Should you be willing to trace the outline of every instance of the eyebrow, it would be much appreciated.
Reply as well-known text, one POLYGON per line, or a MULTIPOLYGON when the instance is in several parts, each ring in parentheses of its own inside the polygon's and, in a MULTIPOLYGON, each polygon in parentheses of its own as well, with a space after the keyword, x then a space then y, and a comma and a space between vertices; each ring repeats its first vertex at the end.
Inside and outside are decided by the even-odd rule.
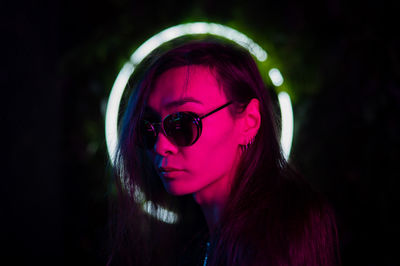
POLYGON ((174 101, 169 102, 164 105, 165 108, 169 109, 169 108, 181 106, 189 102, 192 102, 203 105, 204 104, 200 101, 194 98, 190 97, 187 97, 174 101))

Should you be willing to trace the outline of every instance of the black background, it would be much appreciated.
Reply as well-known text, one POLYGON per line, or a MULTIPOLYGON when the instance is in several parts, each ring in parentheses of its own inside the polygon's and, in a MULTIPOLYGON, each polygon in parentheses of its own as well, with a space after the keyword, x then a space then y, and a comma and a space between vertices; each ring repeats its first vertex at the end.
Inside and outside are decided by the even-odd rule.
POLYGON ((400 124, 398 119, 400 102, 399 77, 400 71, 397 6, 386 1, 369 1, 357 2, 329 0, 315 2, 283 1, 132 1, 125 0, 103 1, 27 1, 1 2, 2 67, 1 74, 1 111, 3 153, 2 182, 2 260, 9 265, 104 265, 106 256, 107 221, 109 186, 108 164, 103 129, 104 108, 112 83, 121 66, 138 45, 164 28, 189 21, 210 21, 235 26, 267 49, 272 57, 280 58, 280 68, 293 91, 295 119, 295 136, 291 161, 332 203, 337 213, 343 265, 399 265, 398 250, 399 221, 397 217, 399 198, 398 193, 400 124))

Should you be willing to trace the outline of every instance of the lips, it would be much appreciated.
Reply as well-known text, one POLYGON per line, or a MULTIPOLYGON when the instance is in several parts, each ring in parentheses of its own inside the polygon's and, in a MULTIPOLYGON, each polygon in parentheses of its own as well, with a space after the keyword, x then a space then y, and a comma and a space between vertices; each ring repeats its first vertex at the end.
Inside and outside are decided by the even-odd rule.
POLYGON ((160 173, 164 179, 164 180, 169 181, 173 180, 178 177, 181 176, 184 171, 185 170, 173 167, 169 167, 163 166, 165 167, 160 167, 159 170, 160 173))
POLYGON ((159 168, 160 172, 165 173, 167 173, 177 171, 181 171, 183 170, 171 167, 161 167, 159 168))

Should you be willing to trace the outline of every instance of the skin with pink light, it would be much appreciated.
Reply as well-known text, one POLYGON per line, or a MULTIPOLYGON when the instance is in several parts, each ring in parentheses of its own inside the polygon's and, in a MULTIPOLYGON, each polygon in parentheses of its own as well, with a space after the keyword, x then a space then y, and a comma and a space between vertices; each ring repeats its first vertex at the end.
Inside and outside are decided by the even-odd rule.
MULTIPOLYGON (((193 145, 181 147, 173 144, 163 133, 159 133, 152 155, 156 168, 160 170, 161 179, 167 191, 174 195, 193 194, 195 201, 201 206, 208 225, 211 230, 218 221, 220 214, 226 203, 241 154, 240 145, 246 145, 256 134, 260 124, 259 101, 254 98, 249 104, 244 112, 234 117, 226 107, 202 120, 203 128, 201 136, 193 145), (162 172, 161 167, 167 170, 162 172)), ((149 97, 148 106, 163 118, 169 114, 181 111, 190 111, 200 115, 205 114, 218 107, 226 104, 228 100, 214 74, 209 68, 201 66, 183 66, 168 70, 159 77, 149 97)))

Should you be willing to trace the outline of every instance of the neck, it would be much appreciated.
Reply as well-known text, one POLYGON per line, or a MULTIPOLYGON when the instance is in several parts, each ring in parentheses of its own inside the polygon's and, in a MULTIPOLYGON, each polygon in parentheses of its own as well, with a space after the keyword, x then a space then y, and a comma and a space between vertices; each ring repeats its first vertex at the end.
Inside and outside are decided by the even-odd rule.
POLYGON ((225 205, 225 202, 215 202, 213 203, 206 203, 200 204, 200 206, 202 210, 208 226, 210 234, 212 234, 213 233, 215 228, 219 221, 225 205))
POLYGON ((220 220, 222 214, 227 203, 236 172, 236 168, 239 162, 239 156, 237 156, 233 165, 234 165, 228 173, 207 186, 201 190, 193 194, 195 200, 200 206, 202 210, 207 223, 209 229, 210 235, 213 235, 215 229, 220 220))
POLYGON ((222 178, 213 183, 209 185, 205 188, 193 194, 195 200, 200 206, 202 210, 208 226, 210 234, 212 234, 214 230, 220 219, 229 196, 230 191, 231 187, 231 180, 230 175, 226 177, 222 178))

